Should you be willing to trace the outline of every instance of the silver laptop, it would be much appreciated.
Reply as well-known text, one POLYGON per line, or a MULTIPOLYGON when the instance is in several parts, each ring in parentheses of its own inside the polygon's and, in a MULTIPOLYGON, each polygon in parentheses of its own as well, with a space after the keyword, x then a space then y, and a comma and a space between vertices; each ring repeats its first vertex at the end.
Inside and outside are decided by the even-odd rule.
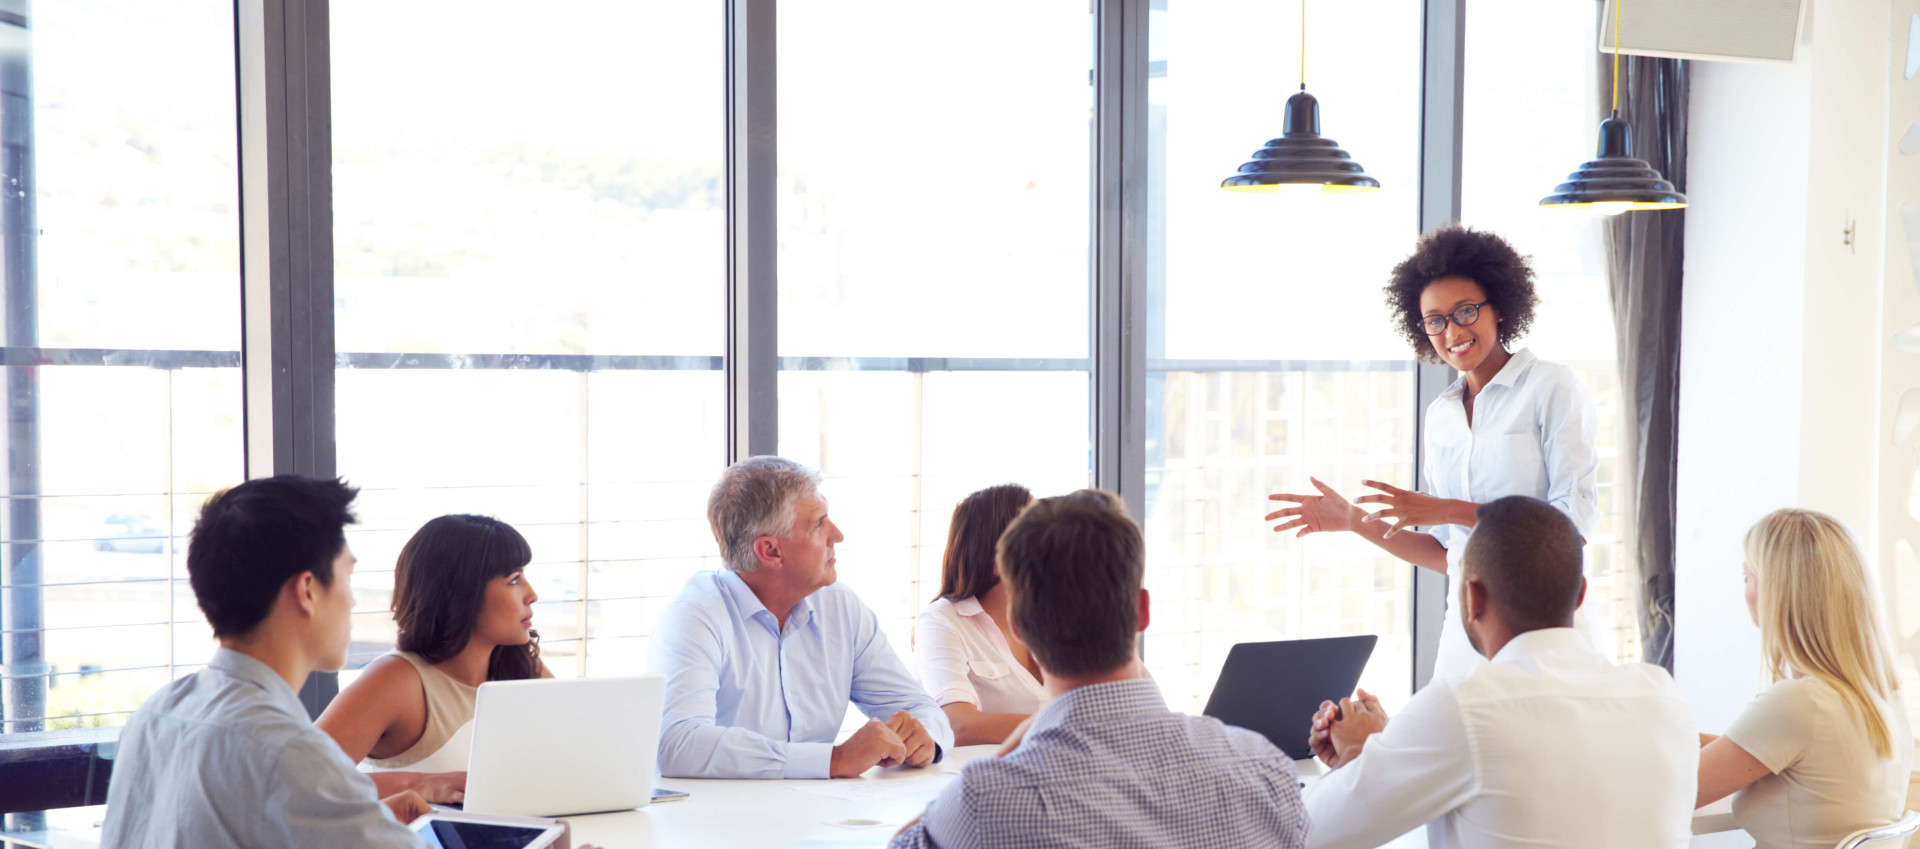
POLYGON ((633 809, 649 803, 654 777, 666 680, 662 674, 624 677, 575 679, 535 679, 484 683, 478 690, 464 810, 475 813, 549 817, 633 809))

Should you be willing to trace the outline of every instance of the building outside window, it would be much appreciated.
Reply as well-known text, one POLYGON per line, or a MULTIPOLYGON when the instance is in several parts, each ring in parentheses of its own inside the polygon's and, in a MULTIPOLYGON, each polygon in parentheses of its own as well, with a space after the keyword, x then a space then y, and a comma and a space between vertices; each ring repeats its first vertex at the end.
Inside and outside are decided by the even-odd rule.
POLYGON ((156 687, 205 663, 214 646, 184 579, 184 538, 200 500, 242 477, 238 194, 232 4, 190 1, 162 8, 119 0, 82 0, 34 5, 32 14, 0 14, 0 280, 4 280, 7 488, 1 528, 0 629, 4 647, 0 731, 9 734, 120 725, 156 687))
POLYGON ((392 572, 400 546, 427 520, 446 513, 482 513, 507 521, 528 538, 535 556, 526 576, 539 596, 534 615, 545 661, 559 675, 637 672, 655 616, 691 573, 719 564, 704 518, 705 493, 724 457, 724 19, 714 4, 582 3, 529 16, 524 6, 486 0, 449 14, 444 4, 406 0, 331 3, 335 237, 336 417, 339 473, 363 489, 349 542, 360 559, 353 649, 344 677, 393 645, 392 572))
POLYGON ((1148 581, 1155 617, 1146 640, 1146 661, 1176 710, 1201 710, 1229 650, 1237 642, 1369 634, 1380 636, 1361 685, 1394 706, 1410 693, 1412 568, 1351 534, 1277 535, 1261 517, 1279 507, 1266 497, 1275 492, 1312 492, 1311 475, 1356 498, 1366 478, 1412 486, 1416 425, 1414 361, 1395 333, 1381 293, 1389 269, 1410 250, 1418 233, 1421 19, 1418 6, 1393 1, 1308 4, 1307 89, 1322 101, 1323 129, 1383 184, 1380 192, 1346 195, 1247 194, 1220 190, 1219 184, 1267 140, 1281 135, 1284 103, 1299 88, 1298 2, 1156 3, 1150 20, 1150 169, 1147 501, 1148 581), (1280 22, 1258 49, 1223 49, 1218 36, 1253 18, 1280 22), (1357 27, 1369 32, 1361 42, 1313 36, 1357 27))
MULTIPOLYGON (((497 515, 529 537, 543 655, 560 675, 638 672, 657 614, 692 572, 719 566, 703 507, 725 457, 725 24, 718 7, 597 2, 532 17, 490 0, 451 17, 436 3, 331 3, 336 467, 360 488, 354 641, 343 681, 393 643, 392 566, 400 546, 428 518, 457 511, 497 515)), ((973 489, 1013 481, 1048 496, 1090 485, 1094 21, 1085 2, 1008 2, 961 17, 903 5, 854 0, 824 5, 782 4, 778 28, 779 452, 820 469, 843 542, 839 573, 879 615, 897 651, 911 651, 911 621, 935 593, 951 507, 973 489)), ((118 0, 42 5, 29 29, 0 16, 0 164, 23 188, 1 200, 9 450, 16 459, 3 517, 4 731, 120 724, 152 690, 206 662, 214 646, 184 578, 184 540, 201 500, 244 477, 233 7, 205 3, 159 11, 118 0)), ((1382 638, 1361 684, 1396 705, 1412 684, 1412 569, 1349 534, 1296 538, 1270 532, 1268 493, 1309 490, 1312 475, 1356 497, 1365 478, 1412 485, 1417 427, 1412 354, 1394 333, 1380 287, 1417 236, 1422 30, 1419 6, 1375 0, 1309 6, 1308 84, 1324 106, 1324 129, 1386 186, 1372 195, 1279 197, 1221 192, 1217 183, 1279 128, 1299 60, 1294 39, 1223 51, 1216 33, 1251 14, 1297 21, 1297 4, 1154 2, 1150 11, 1145 529, 1155 616, 1143 650, 1172 706, 1198 712, 1234 642, 1375 633, 1382 638), (1335 50, 1310 35, 1365 25, 1369 39, 1335 50)), ((1579 369, 1602 413, 1602 529, 1589 544, 1590 601, 1620 658, 1636 656, 1631 570, 1618 534, 1612 340, 1595 225, 1531 209, 1592 135, 1591 11, 1475 6, 1469 50, 1464 219, 1507 235, 1535 258, 1546 303, 1529 346, 1579 369), (1503 35, 1501 27, 1587 29, 1550 49, 1503 35), (1527 62, 1581 65, 1586 76, 1513 73, 1527 62), (1531 102, 1554 120, 1518 122, 1499 103, 1531 102)))
POLYGON ((1601 89, 1600 64, 1590 49, 1597 39, 1597 9, 1580 4, 1536 3, 1519 0, 1481 0, 1468 6, 1462 177, 1463 223, 1501 234, 1532 260, 1541 301, 1531 333, 1518 343, 1544 358, 1573 367, 1596 407, 1599 523, 1585 550, 1588 587, 1585 609, 1601 651, 1618 661, 1639 661, 1638 575, 1625 534, 1632 513, 1627 490, 1615 486, 1632 474, 1618 442, 1622 426, 1612 306, 1607 283, 1601 217, 1585 213, 1540 208, 1534 205, 1595 150, 1601 89), (1552 39, 1537 38, 1537 33, 1556 33, 1552 39))

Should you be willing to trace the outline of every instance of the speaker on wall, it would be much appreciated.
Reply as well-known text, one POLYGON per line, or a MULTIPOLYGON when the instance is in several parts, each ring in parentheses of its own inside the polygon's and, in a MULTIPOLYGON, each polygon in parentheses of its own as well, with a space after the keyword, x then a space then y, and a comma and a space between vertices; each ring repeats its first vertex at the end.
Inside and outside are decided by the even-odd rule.
MULTIPOLYGON (((1629 0, 1619 7, 1620 51, 1624 54, 1715 61, 1792 62, 1808 0, 1629 0)), ((1616 0, 1604 0, 1599 50, 1612 53, 1615 41, 1616 0)))

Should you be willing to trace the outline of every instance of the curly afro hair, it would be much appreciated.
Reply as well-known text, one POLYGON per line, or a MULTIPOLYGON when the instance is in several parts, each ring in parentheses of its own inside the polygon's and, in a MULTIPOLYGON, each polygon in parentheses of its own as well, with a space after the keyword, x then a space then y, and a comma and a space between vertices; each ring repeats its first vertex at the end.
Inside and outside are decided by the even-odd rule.
POLYGON ((1529 330, 1539 299, 1535 291, 1534 273, 1527 260, 1507 242, 1495 234, 1462 226, 1445 226, 1420 238, 1413 253, 1393 268, 1384 299, 1395 318, 1396 331, 1412 346, 1417 356, 1427 362, 1440 362, 1438 353, 1418 322, 1421 316, 1420 295, 1427 285, 1445 277, 1467 277, 1482 288, 1488 301, 1502 319, 1496 338, 1503 349, 1529 330))

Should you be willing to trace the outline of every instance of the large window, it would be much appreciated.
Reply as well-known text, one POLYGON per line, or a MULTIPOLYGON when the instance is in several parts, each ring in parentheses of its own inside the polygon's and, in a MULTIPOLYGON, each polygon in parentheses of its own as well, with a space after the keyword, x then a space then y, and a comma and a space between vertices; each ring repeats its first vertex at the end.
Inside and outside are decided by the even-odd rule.
POLYGON ((1148 580, 1155 606, 1146 659, 1175 709, 1201 709, 1229 649, 1237 642, 1363 634, 1381 636, 1361 685, 1395 704, 1411 690, 1411 568, 1349 533, 1307 537, 1274 534, 1263 520, 1269 493, 1311 491, 1310 475, 1357 497, 1363 478, 1413 484, 1415 397, 1412 354, 1395 335, 1380 292, 1392 267, 1416 237, 1422 34, 1418 5, 1383 1, 1309 4, 1307 84, 1323 105, 1323 129, 1383 184, 1380 192, 1349 195, 1266 195, 1222 191, 1217 185, 1266 140, 1280 135, 1284 102, 1299 86, 1298 0, 1155 4, 1151 34, 1147 502, 1148 580), (1219 36, 1255 19, 1273 22, 1257 49, 1224 49, 1219 36), (1363 41, 1338 37, 1362 29, 1363 41))
POLYGON ((984 486, 1015 481, 1044 497, 1089 484, 1089 210, 1091 199, 1091 20, 1084 0, 1006 0, 970 5, 964 15, 944 6, 867 0, 825 4, 782 3, 779 18, 780 453, 824 470, 833 513, 848 539, 839 546, 839 574, 879 614, 894 646, 907 651, 913 618, 935 593, 951 509, 965 494, 984 486))
MULTIPOLYGON (((237 132, 235 32, 267 26, 225 4, 73 0, 17 22, 0 10, 0 169, 21 188, 0 198, 9 476, 0 593, 5 731, 119 723, 157 686, 204 663, 214 645, 184 579, 184 537, 204 496, 245 476, 242 392, 237 144, 284 146, 275 162, 308 187, 331 185, 333 392, 301 399, 333 416, 332 468, 364 491, 350 542, 362 561, 348 678, 393 643, 392 566, 403 542, 426 520, 447 513, 494 514, 530 538, 544 656, 560 675, 636 671, 658 612, 693 571, 718 566, 703 504, 727 457, 725 364, 729 260, 726 18, 722 4, 581 2, 528 13, 523 3, 336 0, 328 5, 328 69, 277 67, 330 121, 331 163, 301 163, 294 139, 237 132)), ((1135 111, 1100 112, 1094 36, 1135 3, 993 0, 966 12, 873 0, 779 4, 775 48, 779 113, 774 157, 778 287, 740 287, 778 307, 777 407, 778 451, 821 469, 845 541, 839 569, 907 652, 912 620, 933 595, 952 506, 975 488, 1016 481, 1044 497, 1091 484, 1092 432, 1093 307, 1144 294, 1147 322, 1122 340, 1146 354, 1145 473, 1119 486, 1142 495, 1155 613, 1146 659, 1174 707, 1198 710, 1234 642, 1371 633, 1382 638, 1362 684, 1396 703, 1412 682, 1411 569, 1353 536, 1282 537, 1261 520, 1270 492, 1304 490, 1313 475, 1354 496, 1368 478, 1411 484, 1417 434, 1413 361, 1383 304, 1381 285, 1416 237, 1423 39, 1420 4, 1386 0, 1309 5, 1307 81, 1324 106, 1324 127, 1386 187, 1369 195, 1282 197, 1221 192, 1217 183, 1279 129, 1296 80, 1298 0, 1149 1, 1147 206, 1129 194, 1096 210, 1094 190, 1123 166, 1094 156, 1137 128, 1135 111), (1094 236, 1140 220, 1146 224, 1144 290, 1091 258, 1122 254, 1094 236), (1221 41, 1251 19, 1276 23, 1257 45, 1221 41)), ((1531 202, 1590 145, 1592 68, 1572 36, 1525 65, 1567 69, 1549 91, 1513 57, 1470 68, 1467 218, 1506 232, 1540 260, 1550 301, 1535 334, 1540 354, 1578 365, 1608 415, 1611 347, 1591 227, 1533 211, 1531 202), (1554 120, 1519 122, 1496 105, 1520 99, 1554 120), (1508 172, 1489 171, 1485 138, 1502 138, 1508 172)), ((1621 607, 1619 546, 1608 527, 1589 554, 1610 610, 1621 607)), ((305 372, 257 381, 281 390, 326 383, 305 372)), ((1529 39, 1495 35, 1499 57, 1530 56, 1529 39)), ((315 285, 301 272, 258 291, 315 285)))
POLYGON ((425 520, 450 512, 491 514, 517 527, 533 545, 536 621, 546 662, 560 675, 638 670, 656 612, 691 572, 716 564, 704 517, 705 491, 724 461, 722 364, 725 264, 723 17, 718 4, 577 3, 528 15, 524 4, 481 2, 450 6, 422 0, 356 0, 332 3, 338 470, 363 490, 351 543, 360 559, 351 668, 392 647, 391 574, 399 548, 425 520))
POLYGON ((1464 223, 1501 234, 1532 260, 1541 301, 1531 333, 1517 344, 1575 369, 1595 404, 1598 416, 1598 501, 1601 517, 1585 551, 1589 589, 1584 607, 1601 650, 1618 661, 1638 660, 1637 571, 1623 533, 1631 515, 1628 491, 1615 487, 1632 473, 1617 440, 1622 425, 1613 320, 1602 243, 1603 217, 1535 206, 1573 167, 1594 156, 1598 123, 1599 63, 1591 49, 1597 38, 1597 9, 1583 4, 1530 2, 1526 0, 1477 0, 1468 7, 1462 197, 1464 223))
POLYGON ((199 500, 242 476, 238 197, 232 3, 186 2, 164 6, 119 0, 34 4, 31 15, 0 13, 0 231, 3 286, 7 479, 0 612, 5 657, 0 732, 15 733, 122 724, 154 688, 206 661, 211 635, 184 581, 184 538, 199 500))

